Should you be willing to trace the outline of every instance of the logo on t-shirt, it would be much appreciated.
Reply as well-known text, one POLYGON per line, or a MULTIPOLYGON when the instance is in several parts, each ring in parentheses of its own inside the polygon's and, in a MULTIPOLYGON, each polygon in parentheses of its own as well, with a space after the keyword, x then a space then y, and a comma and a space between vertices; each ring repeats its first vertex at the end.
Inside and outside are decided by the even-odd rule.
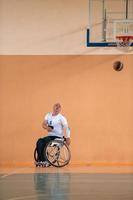
POLYGON ((52 121, 49 121, 49 125, 52 125, 52 121))

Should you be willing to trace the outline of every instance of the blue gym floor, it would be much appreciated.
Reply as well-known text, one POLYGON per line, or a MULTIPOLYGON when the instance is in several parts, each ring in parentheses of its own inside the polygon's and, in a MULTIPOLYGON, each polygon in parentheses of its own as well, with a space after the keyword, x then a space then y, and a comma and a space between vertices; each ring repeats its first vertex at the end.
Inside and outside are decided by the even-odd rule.
POLYGON ((32 173, 18 173, 14 172, 6 174, 0 174, 0 200, 59 200, 133 200, 133 174, 126 173, 122 174, 116 173, 73 173, 63 172, 59 173, 58 171, 50 173, 44 169, 40 169, 39 173, 36 171, 32 173))

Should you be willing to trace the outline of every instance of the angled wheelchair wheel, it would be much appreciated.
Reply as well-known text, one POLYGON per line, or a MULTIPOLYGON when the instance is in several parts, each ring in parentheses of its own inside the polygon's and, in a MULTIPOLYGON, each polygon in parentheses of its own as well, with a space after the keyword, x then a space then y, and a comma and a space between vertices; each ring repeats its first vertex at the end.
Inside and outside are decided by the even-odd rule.
POLYGON ((50 141, 47 145, 44 151, 48 161, 52 166, 57 167, 63 167, 68 164, 71 158, 71 154, 69 149, 67 145, 65 145, 67 144, 63 142, 59 142, 54 140, 52 141, 50 141))
POLYGON ((36 167, 37 167, 41 166, 38 161, 38 157, 37 150, 35 147, 34 154, 34 158, 36 167))
POLYGON ((35 147, 34 154, 34 159, 37 163, 38 160, 38 157, 37 150, 35 147))

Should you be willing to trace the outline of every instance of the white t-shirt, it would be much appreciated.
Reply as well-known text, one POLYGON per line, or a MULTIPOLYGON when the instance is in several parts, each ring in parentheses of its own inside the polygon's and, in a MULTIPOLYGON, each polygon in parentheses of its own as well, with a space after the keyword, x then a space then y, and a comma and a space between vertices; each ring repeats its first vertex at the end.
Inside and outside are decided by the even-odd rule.
POLYGON ((66 119, 63 115, 59 113, 58 115, 53 116, 52 113, 48 113, 47 115, 46 113, 45 120, 47 121, 48 125, 53 126, 53 130, 50 132, 48 132, 49 137, 50 136, 54 136, 63 137, 64 135, 64 128, 68 127, 68 123, 66 119))

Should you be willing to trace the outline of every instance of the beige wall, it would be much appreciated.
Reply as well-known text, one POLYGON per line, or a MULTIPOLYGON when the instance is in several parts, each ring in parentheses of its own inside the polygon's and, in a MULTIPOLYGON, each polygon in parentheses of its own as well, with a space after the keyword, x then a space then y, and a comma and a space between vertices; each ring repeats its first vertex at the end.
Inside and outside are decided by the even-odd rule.
POLYGON ((86 29, 88 21, 88 0, 0 0, 0 55, 25 55, 30 54, 34 55, 51 54, 74 54, 83 53, 87 50, 86 45, 86 29))
POLYGON ((133 59, 133 55, 123 56, 38 56, 0 56, 0 91, 1 91, 0 106, 0 163, 7 164, 33 162, 33 151, 37 138, 47 134, 41 127, 44 114, 51 110, 53 103, 57 102, 61 102, 63 108, 62 112, 68 119, 71 129, 71 142, 72 162, 88 162, 92 163, 97 162, 103 163, 104 162, 110 163, 115 162, 123 163, 128 162, 133 162, 133 126, 132 122, 133 114, 133 92, 132 88, 133 84, 133 66, 132 68, 133 59), (122 72, 117 72, 112 69, 112 63, 116 60, 123 60, 125 67, 122 72))
MULTIPOLYGON (((61 54, 59 55, 97 54, 119 54, 124 53, 114 48, 95 48, 86 48, 86 31, 88 27, 89 23, 89 0, 0 0, 0 55, 56 55, 61 54)), ((100 3, 96 3, 100 0, 97 0, 95 5, 92 9, 92 13, 94 13, 92 23, 95 28, 91 35, 91 37, 95 42, 101 40, 101 25, 102 7, 100 3), (99 26, 94 26, 97 22, 99 26)), ((114 12, 118 11, 119 12, 121 11, 120 7, 121 1, 115 1, 110 0, 109 8, 110 8, 112 12, 115 7, 114 12), (116 9, 119 4, 119 8, 117 11, 116 9)), ((112 26, 107 28, 112 32, 112 26)), ((123 18, 122 17, 117 14, 117 17, 123 18)), ((112 36, 107 34, 109 38, 112 36)), ((129 54, 133 53, 133 52, 129 51, 129 54)), ((133 7, 131 2, 131 8, 133 7)), ((112 18, 115 18, 114 14, 112 18)), ((131 14, 133 11, 131 9, 131 14)))

